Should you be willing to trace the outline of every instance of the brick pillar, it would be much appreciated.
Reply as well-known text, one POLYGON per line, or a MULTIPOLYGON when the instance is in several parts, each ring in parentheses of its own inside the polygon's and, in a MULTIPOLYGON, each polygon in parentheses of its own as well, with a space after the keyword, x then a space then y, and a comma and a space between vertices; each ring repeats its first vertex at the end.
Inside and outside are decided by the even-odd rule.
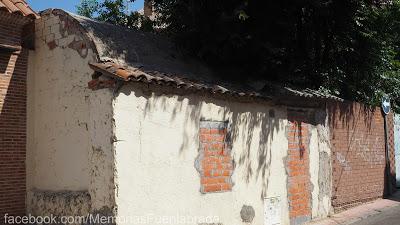
MULTIPOLYGON (((25 166, 26 154, 26 79, 28 59, 28 50, 24 49, 20 50, 14 49, 0 49, 0 224, 5 221, 3 215, 7 213, 11 215, 25 215, 26 178, 25 166)), ((0 14, 0 44, 20 47, 22 42, 21 37, 23 25, 20 16, 15 16, 4 12, 0 14)))
POLYGON ((309 165, 309 124, 304 121, 306 121, 306 117, 305 113, 299 112, 288 112, 288 118, 289 122, 288 127, 288 155, 287 162, 288 184, 289 211, 291 223, 293 225, 301 224, 310 220, 311 218, 311 197, 309 165))
POLYGON ((219 192, 232 191, 232 183, 231 176, 233 172, 233 163, 227 137, 227 123, 223 122, 205 121, 200 121, 200 145, 199 156, 196 161, 196 166, 201 178, 201 187, 200 191, 203 193, 219 192))
POLYGON ((25 211, 26 178, 25 171, 26 143, 26 75, 28 55, 28 51, 24 51, 15 53, 0 52, 0 145, 0 216, 6 213, 13 215, 23 215, 25 211))

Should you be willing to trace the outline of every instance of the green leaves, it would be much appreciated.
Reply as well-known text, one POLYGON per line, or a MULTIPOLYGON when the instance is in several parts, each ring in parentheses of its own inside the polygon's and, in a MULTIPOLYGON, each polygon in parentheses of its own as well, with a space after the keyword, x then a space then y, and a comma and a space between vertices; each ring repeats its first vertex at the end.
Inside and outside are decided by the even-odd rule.
POLYGON ((262 1, 224 0, 220 1, 204 0, 154 0, 159 13, 163 14, 162 22, 168 25, 165 31, 175 38, 176 42, 193 55, 202 59, 218 69, 230 72, 226 79, 243 79, 244 75, 248 79, 264 79, 302 87, 319 88, 338 95, 347 99, 361 101, 378 106, 380 97, 384 92, 399 97, 400 84, 397 82, 399 75, 400 5, 398 0, 375 2, 364 0, 300 0, 262 1))
POLYGON ((128 3, 132 3, 135 1, 133 0, 81 0, 80 4, 77 7, 77 13, 80 15, 117 25, 123 26, 134 29, 142 29, 150 31, 152 30, 153 25, 152 21, 147 20, 144 16, 136 12, 129 11, 128 3))
POLYGON ((155 21, 146 20, 143 16, 126 10, 126 0, 104 0, 100 2, 93 0, 82 0, 78 12, 82 15, 91 16, 100 20, 136 29, 151 31, 157 24, 157 32, 163 32, 173 38, 180 47, 188 53, 204 61, 219 71, 222 77, 229 80, 264 79, 300 87, 305 87, 324 90, 350 100, 355 100, 374 105, 378 105, 383 92, 389 94, 394 100, 395 109, 400 108, 400 55, 400 0, 387 1, 351 0, 290 0, 268 1, 230 0, 153 0, 157 16, 155 21))
POLYGON ((87 17, 92 18, 94 15, 98 10, 100 6, 99 2, 96 0, 81 0, 79 5, 77 7, 76 5, 77 13, 80 15, 87 17))

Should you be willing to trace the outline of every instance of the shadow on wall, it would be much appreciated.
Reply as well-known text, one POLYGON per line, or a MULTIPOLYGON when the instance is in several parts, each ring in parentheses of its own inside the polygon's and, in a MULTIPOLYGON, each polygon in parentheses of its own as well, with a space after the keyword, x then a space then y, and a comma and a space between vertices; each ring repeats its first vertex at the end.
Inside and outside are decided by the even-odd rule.
POLYGON ((358 122, 363 122, 365 126, 370 130, 373 122, 372 120, 375 114, 380 112, 376 109, 378 108, 368 106, 363 104, 352 102, 338 102, 336 103, 331 103, 328 105, 329 113, 328 119, 331 126, 336 127, 340 126, 349 129, 356 127, 358 122), (358 120, 359 116, 363 116, 364 120, 362 121, 358 120))
MULTIPOLYGON (((388 131, 387 136, 389 152, 390 168, 390 177, 392 186, 390 191, 393 193, 397 192, 396 177, 396 170, 395 149, 395 143, 394 145, 395 139, 394 132, 395 126, 394 128, 395 123, 394 118, 394 114, 395 113, 391 112, 387 115, 387 127, 388 131)), ((387 175, 387 171, 385 171, 385 184, 387 184, 387 179, 388 179, 387 175)), ((384 194, 387 194, 389 190, 387 190, 387 186, 385 186, 384 194)), ((397 196, 396 200, 400 199, 398 195, 397 196)), ((384 169, 387 170, 387 168, 384 169)))
POLYGON ((28 50, 23 50, 19 53, 17 52, 1 51, 0 54, 0 143, 0 208, 0 214, 7 213, 21 215, 25 214, 25 198, 26 188, 25 181, 26 135, 26 75, 28 54, 28 50), (3 209, 7 212, 1 212, 3 209))
MULTIPOLYGON (((194 134, 189 130, 199 130, 199 124, 202 117, 208 115, 202 115, 201 109, 209 106, 206 104, 214 104, 219 108, 216 113, 222 121, 229 121, 229 142, 235 144, 242 144, 233 147, 241 149, 236 155, 232 155, 236 167, 240 167, 245 168, 245 174, 242 179, 247 183, 261 179, 263 185, 262 190, 261 198, 264 198, 268 189, 268 179, 270 175, 271 155, 272 150, 271 145, 274 138, 274 133, 279 132, 284 132, 282 121, 286 119, 283 112, 285 108, 271 107, 265 101, 256 103, 252 102, 238 102, 236 98, 228 102, 226 96, 218 96, 209 94, 195 95, 188 95, 182 96, 181 91, 173 88, 156 86, 147 88, 137 84, 131 84, 131 87, 123 89, 123 93, 127 95, 131 94, 130 90, 134 89, 142 91, 135 92, 136 97, 143 97, 148 100, 144 109, 144 117, 148 116, 149 113, 156 110, 168 111, 171 116, 168 122, 173 122, 179 114, 184 114, 184 125, 183 140, 178 154, 182 155, 192 142, 193 139, 198 138, 198 133, 194 134), (167 100, 177 95, 176 100, 172 102, 167 100), (256 154, 254 150, 254 146, 258 146, 256 154), (164 96, 164 98, 153 98, 157 96, 164 96), (171 104, 174 104, 173 109, 171 113, 171 104), (254 158, 255 154, 258 158, 254 158), (255 164, 253 160, 257 160, 255 164)), ((283 146, 284 149, 275 149, 275 151, 283 150, 287 151, 287 146, 283 146)))
POLYGON ((346 103, 336 103, 328 105, 329 116, 328 115, 331 134, 333 177, 333 187, 332 200, 334 208, 344 208, 377 198, 382 197, 385 185, 384 181, 385 167, 385 142, 384 119, 380 110, 376 107, 371 107, 358 103, 344 102, 346 103))

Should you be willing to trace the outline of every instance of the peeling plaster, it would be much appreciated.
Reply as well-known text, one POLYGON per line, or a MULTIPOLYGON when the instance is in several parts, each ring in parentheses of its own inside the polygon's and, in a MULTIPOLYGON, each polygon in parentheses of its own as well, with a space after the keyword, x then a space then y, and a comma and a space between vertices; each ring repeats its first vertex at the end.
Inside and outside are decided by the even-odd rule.
POLYGON ((98 60, 97 52, 92 42, 78 22, 66 13, 59 10, 46 10, 40 19, 36 21, 36 51, 32 52, 33 62, 30 66, 30 76, 29 88, 33 91, 28 104, 31 112, 28 119, 31 121, 28 135, 33 137, 28 144, 27 170, 30 171, 27 186, 28 191, 27 213, 33 212, 37 215, 44 215, 48 213, 68 215, 72 213, 95 213, 105 209, 116 214, 115 196, 117 187, 115 179, 116 175, 113 144, 111 140, 113 136, 113 93, 109 90, 101 90, 94 92, 86 87, 91 78, 93 71, 89 68, 88 63, 98 60), (77 194, 81 190, 86 190, 84 196, 77 194))
POLYGON ((324 218, 330 215, 333 211, 331 202, 332 192, 332 159, 330 139, 330 134, 328 122, 328 117, 326 111, 320 111, 316 112, 316 119, 318 123, 317 128, 319 144, 319 160, 318 183, 319 192, 318 195, 318 218, 324 218))
POLYGON ((41 13, 43 19, 39 19, 36 24, 43 27, 43 35, 41 39, 45 41, 50 50, 53 50, 58 47, 63 48, 69 48, 75 50, 79 54, 81 58, 87 58, 89 54, 89 49, 96 53, 97 51, 95 46, 93 42, 86 34, 86 32, 82 26, 76 20, 66 13, 60 10, 49 9, 41 13), (43 23, 44 25, 39 24, 43 23))
POLYGON ((176 215, 219 216, 219 222, 226 224, 243 224, 240 214, 243 205, 253 206, 255 214, 252 224, 263 224, 264 220, 261 215, 264 210, 264 204, 263 197, 282 196, 282 224, 289 224, 286 200, 285 176, 285 168, 281 159, 286 156, 288 143, 284 131, 286 124, 286 109, 263 104, 249 103, 242 103, 218 100, 204 96, 194 95, 179 96, 172 94, 163 94, 164 88, 150 89, 139 84, 133 83, 122 87, 118 96, 115 101, 114 116, 116 123, 116 138, 125 141, 116 142, 116 159, 118 175, 118 188, 117 203, 119 216, 127 216, 133 211, 142 216, 151 211, 155 215, 176 215), (235 183, 232 191, 209 194, 203 194, 199 193, 200 179, 195 163, 199 155, 199 129, 201 120, 214 121, 229 121, 231 148, 231 156, 235 163, 235 170, 231 178, 235 183), (275 111, 274 119, 269 117, 271 108, 275 111), (172 201, 175 207, 170 207, 172 201))

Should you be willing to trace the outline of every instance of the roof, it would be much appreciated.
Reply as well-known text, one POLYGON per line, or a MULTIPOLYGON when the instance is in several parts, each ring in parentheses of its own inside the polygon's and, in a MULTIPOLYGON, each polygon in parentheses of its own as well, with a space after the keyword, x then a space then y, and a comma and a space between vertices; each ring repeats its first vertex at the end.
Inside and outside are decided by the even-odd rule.
POLYGON ((111 62, 104 62, 100 63, 91 63, 89 64, 92 69, 98 73, 126 82, 132 81, 165 86, 172 86, 180 89, 202 91, 213 93, 223 94, 240 97, 254 97, 266 99, 270 99, 278 97, 287 96, 318 99, 328 99, 338 101, 343 101, 342 99, 330 94, 324 94, 318 91, 307 88, 302 90, 297 90, 287 87, 283 87, 278 85, 274 85, 270 83, 264 83, 262 89, 258 91, 254 90, 241 91, 237 89, 230 88, 230 89, 224 87, 216 84, 207 84, 196 81, 186 79, 182 77, 175 76, 153 71, 144 71, 140 68, 128 67, 124 67, 111 62))
POLYGON ((271 89, 269 83, 265 81, 258 81, 258 85, 254 85, 254 81, 242 80, 234 82, 221 79, 216 72, 197 60, 186 56, 167 38, 160 35, 133 30, 97 21, 84 17, 68 13, 69 15, 81 25, 87 33, 87 36, 92 40, 98 54, 98 62, 90 64, 91 68, 98 73, 125 82, 140 82, 171 86, 188 90, 197 90, 229 95, 240 97, 246 96, 267 99, 275 98, 283 95, 305 98, 340 100, 340 98, 309 89, 299 90, 283 87, 271 89), (278 90, 273 92, 270 90, 278 90))
POLYGON ((39 16, 36 12, 31 9, 29 5, 24 1, 26 0, 0 0, 0 10, 4 11, 8 11, 10 13, 27 17, 34 19, 39 18, 39 16))
POLYGON ((212 93, 226 94, 227 95, 242 97, 244 96, 251 97, 268 98, 272 98, 269 96, 260 94, 255 91, 248 90, 246 91, 242 90, 233 88, 227 88, 223 86, 216 84, 212 84, 198 81, 198 80, 186 78, 185 76, 176 76, 172 74, 168 74, 156 71, 145 71, 140 68, 128 67, 124 67, 114 63, 106 62, 101 63, 90 63, 90 67, 97 72, 127 82, 131 81, 168 86, 172 86, 180 89, 202 91, 206 91, 212 93))

